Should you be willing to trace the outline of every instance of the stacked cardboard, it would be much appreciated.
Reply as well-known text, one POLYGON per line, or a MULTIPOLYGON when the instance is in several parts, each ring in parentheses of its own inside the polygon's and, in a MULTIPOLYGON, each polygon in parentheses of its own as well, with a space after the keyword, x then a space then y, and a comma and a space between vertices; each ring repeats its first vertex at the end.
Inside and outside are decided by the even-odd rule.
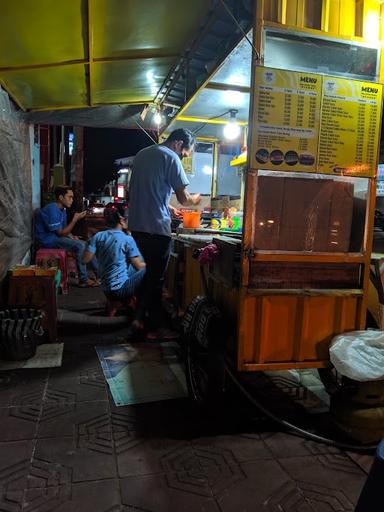
POLYGON ((262 250, 297 251, 332 252, 345 252, 349 251, 353 206, 353 183, 329 179, 263 176, 258 176, 257 186, 254 248, 262 250))

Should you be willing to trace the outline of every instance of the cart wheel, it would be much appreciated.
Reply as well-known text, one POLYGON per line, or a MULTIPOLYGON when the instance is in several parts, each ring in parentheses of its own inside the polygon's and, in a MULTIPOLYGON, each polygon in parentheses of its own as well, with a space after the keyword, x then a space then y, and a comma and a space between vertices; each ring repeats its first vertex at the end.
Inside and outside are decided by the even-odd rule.
POLYGON ((217 406, 221 404, 224 395, 225 385, 225 370, 224 355, 222 351, 205 349, 197 344, 196 340, 190 338, 186 344, 186 373, 188 390, 190 396, 199 407, 204 407, 213 405, 217 406))
POLYGON ((206 297, 199 296, 194 299, 187 309, 183 322, 186 358, 186 373, 188 389, 190 396, 198 406, 202 406, 220 403, 224 388, 225 367, 224 360, 224 350, 226 333, 224 320, 219 310, 212 300, 206 297))

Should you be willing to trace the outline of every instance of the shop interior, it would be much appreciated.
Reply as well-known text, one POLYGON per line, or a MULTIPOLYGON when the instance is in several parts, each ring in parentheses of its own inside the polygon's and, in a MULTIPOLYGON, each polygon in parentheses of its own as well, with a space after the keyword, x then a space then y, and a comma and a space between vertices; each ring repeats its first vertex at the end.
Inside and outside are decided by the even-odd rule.
MULTIPOLYGON (((243 220, 247 158, 247 147, 249 143, 249 115, 251 103, 251 80, 252 60, 256 59, 251 30, 232 51, 222 65, 174 118, 162 136, 177 128, 186 128, 195 133, 198 141, 192 159, 183 162, 190 183, 189 192, 203 194, 203 199, 199 208, 202 212, 200 228, 236 233, 241 232, 243 220)), ((284 69, 369 81, 377 81, 379 72, 379 48, 373 45, 316 36, 302 32, 293 33, 269 24, 264 27, 261 35, 264 65, 284 69)), ((319 179, 333 181, 340 191, 344 181, 344 191, 350 199, 341 214, 346 220, 338 233, 326 242, 308 241, 308 234, 303 233, 301 240, 287 245, 281 240, 278 245, 266 241, 254 246, 259 250, 267 249, 344 252, 357 252, 362 251, 366 202, 369 185, 367 178, 328 176, 306 172, 310 160, 304 152, 303 165, 294 172, 278 174, 280 161, 276 161, 276 169, 272 172, 262 169, 258 172, 271 179, 297 179, 289 183, 293 193, 292 202, 295 203, 307 194, 300 183, 305 178, 317 183, 301 206, 302 210, 306 209, 306 204, 318 196, 319 179), (336 238, 343 239, 341 246, 336 238)), ((268 234, 277 226, 280 213, 276 211, 272 219, 259 219, 259 227, 261 222, 274 220, 275 226, 269 221, 268 234)), ((252 168, 254 162, 260 170, 263 156, 256 162, 249 161, 252 168)), ((172 198, 172 205, 177 206, 176 197, 172 198)), ((338 203, 337 193, 333 200, 338 203)), ((303 186, 310 187, 309 183, 303 186)))

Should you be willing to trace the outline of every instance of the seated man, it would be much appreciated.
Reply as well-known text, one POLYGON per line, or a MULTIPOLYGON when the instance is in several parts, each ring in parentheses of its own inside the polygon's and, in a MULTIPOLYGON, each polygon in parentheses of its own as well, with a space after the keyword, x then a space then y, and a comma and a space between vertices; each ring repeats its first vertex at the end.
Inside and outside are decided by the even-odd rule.
MULTIPOLYGON (((35 224, 35 237, 40 247, 47 248, 56 248, 71 251, 75 254, 79 275, 79 287, 98 286, 100 282, 88 278, 86 266, 82 260, 85 247, 85 243, 72 235, 71 232, 77 222, 86 216, 86 212, 75 213, 71 222, 67 225, 67 219, 66 208, 71 207, 74 198, 74 194, 71 187, 63 185, 56 187, 54 193, 57 201, 50 203, 38 211, 35 224)), ((95 260, 93 263, 93 271, 97 276, 97 264, 95 260)))
POLYGON ((83 262, 86 263, 90 262, 95 254, 97 256, 103 291, 108 298, 119 300, 124 300, 132 297, 139 286, 145 273, 145 264, 133 238, 124 232, 127 228, 127 220, 116 210, 111 210, 106 213, 105 219, 107 225, 110 229, 96 233, 90 240, 83 256, 83 262))

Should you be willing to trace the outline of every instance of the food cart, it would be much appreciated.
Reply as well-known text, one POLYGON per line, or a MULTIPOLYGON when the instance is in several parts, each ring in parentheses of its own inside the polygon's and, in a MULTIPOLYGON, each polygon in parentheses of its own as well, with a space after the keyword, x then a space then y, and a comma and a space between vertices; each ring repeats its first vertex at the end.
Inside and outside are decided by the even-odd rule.
MULTIPOLYGON (((378 44, 357 37, 332 37, 324 31, 293 27, 268 21, 268 9, 261 3, 253 33, 252 54, 249 58, 250 84, 240 85, 229 80, 242 60, 241 48, 251 51, 248 39, 230 54, 226 62, 195 99, 188 103, 169 128, 183 127, 198 131, 203 144, 212 141, 214 157, 220 144, 217 127, 222 128, 223 116, 214 113, 214 107, 221 103, 209 97, 209 93, 230 91, 249 95, 249 119, 240 118, 241 107, 237 106, 237 119, 247 127, 247 153, 232 159, 233 169, 240 169, 244 224, 241 239, 222 233, 201 229, 175 235, 175 247, 168 277, 180 304, 186 311, 185 331, 187 344, 189 384, 194 397, 202 402, 221 386, 220 374, 225 360, 228 371, 242 373, 269 370, 323 368, 329 366, 329 345, 334 335, 365 328, 369 280, 377 169, 381 122, 382 87, 379 83, 380 51, 378 44), (209 241, 219 246, 218 254, 203 271, 193 255, 209 241), (195 299, 205 293, 208 299, 195 299)), ((235 141, 240 154, 244 133, 235 141)), ((217 156, 212 175, 217 172, 217 156)))

